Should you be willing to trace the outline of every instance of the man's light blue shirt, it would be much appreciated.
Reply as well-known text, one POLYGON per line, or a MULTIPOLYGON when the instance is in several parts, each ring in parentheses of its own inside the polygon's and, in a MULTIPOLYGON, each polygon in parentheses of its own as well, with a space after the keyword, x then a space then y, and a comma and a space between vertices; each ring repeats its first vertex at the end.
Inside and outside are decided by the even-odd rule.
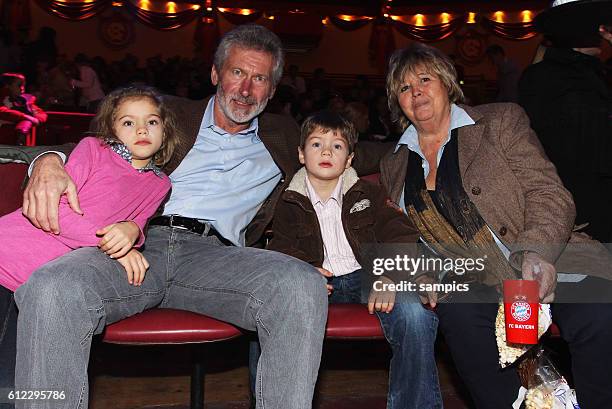
POLYGON ((215 100, 213 96, 207 105, 195 144, 170 177, 172 184, 172 193, 164 209, 164 215, 178 215, 210 222, 215 229, 226 239, 239 246, 244 246, 246 227, 252 220, 264 201, 271 193, 281 178, 281 172, 258 135, 258 121, 256 117, 247 129, 236 134, 231 134, 216 126, 213 115, 215 100))

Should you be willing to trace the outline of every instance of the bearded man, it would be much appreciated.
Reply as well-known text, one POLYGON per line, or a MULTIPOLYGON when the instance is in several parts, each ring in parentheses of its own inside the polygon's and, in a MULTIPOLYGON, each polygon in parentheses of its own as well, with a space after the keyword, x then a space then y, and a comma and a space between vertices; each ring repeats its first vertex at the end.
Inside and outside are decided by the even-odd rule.
MULTIPOLYGON (((14 294, 20 311, 17 344, 16 387, 20 390, 40 389, 65 391, 66 400, 37 402, 36 408, 86 408, 88 395, 87 367, 92 336, 101 333, 106 325, 147 309, 159 307, 181 309, 201 313, 258 333, 262 348, 257 381, 257 408, 290 409, 310 409, 319 365, 327 311, 327 295, 325 278, 309 264, 276 252, 250 247, 258 242, 272 217, 277 200, 298 167, 297 154, 299 135, 297 124, 290 118, 263 112, 282 76, 283 60, 282 45, 277 36, 261 26, 246 25, 227 32, 216 51, 211 78, 218 91, 209 100, 197 101, 168 97, 177 115, 182 137, 171 160, 163 169, 171 178, 173 189, 159 216, 150 221, 143 254, 151 266, 141 286, 128 285, 120 264, 96 248, 79 249, 42 267, 14 294)), ((37 226, 46 231, 58 232, 57 204, 64 193, 75 211, 80 212, 75 185, 64 171, 61 157, 47 153, 34 163, 31 180, 24 194, 24 214, 37 226)), ((18 401, 17 408, 30 407, 30 401, 18 401)))

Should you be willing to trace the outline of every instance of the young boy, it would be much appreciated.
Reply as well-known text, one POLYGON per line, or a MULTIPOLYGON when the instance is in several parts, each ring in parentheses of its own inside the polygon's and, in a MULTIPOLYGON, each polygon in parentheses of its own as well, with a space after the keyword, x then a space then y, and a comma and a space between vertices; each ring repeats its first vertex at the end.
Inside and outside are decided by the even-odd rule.
POLYGON ((25 89, 25 78, 22 74, 16 73, 4 73, 0 78, 0 126, 13 126, 17 134, 16 145, 25 145, 27 136, 32 128, 46 122, 47 118, 47 114, 35 104, 36 98, 32 95, 24 93, 25 89))
MULTIPOLYGON (((296 173, 277 205, 273 227, 274 235, 267 248, 288 254, 312 264, 328 279, 329 303, 361 303, 362 248, 363 244, 386 243, 414 243, 418 238, 418 232, 406 216, 387 202, 387 196, 382 187, 359 179, 351 164, 357 133, 351 122, 336 113, 321 111, 306 119, 302 125, 299 158, 304 167, 296 173)), ((437 327, 437 316, 422 307, 416 294, 407 292, 396 294, 371 290, 367 305, 371 313, 376 312, 393 352, 390 368, 389 391, 387 409, 423 409, 442 408, 442 403, 434 357, 434 344, 437 327)))

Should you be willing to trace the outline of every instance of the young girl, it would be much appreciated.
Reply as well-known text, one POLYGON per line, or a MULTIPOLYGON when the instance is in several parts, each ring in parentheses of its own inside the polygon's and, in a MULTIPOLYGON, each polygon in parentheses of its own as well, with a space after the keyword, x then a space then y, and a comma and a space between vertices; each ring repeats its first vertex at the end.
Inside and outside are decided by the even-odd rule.
POLYGON ((144 242, 143 230, 147 221, 154 213, 170 190, 170 180, 159 170, 171 157, 177 136, 177 127, 173 116, 165 104, 160 94, 151 88, 138 86, 115 90, 104 99, 94 120, 96 137, 86 137, 75 147, 66 165, 66 170, 76 184, 80 204, 84 214, 78 214, 71 209, 65 196, 61 199, 59 210, 60 233, 56 235, 34 227, 21 213, 21 209, 0 218, 0 284, 13 292, 28 279, 32 272, 42 265, 72 250, 87 246, 97 246, 112 258, 116 259, 126 268, 129 284, 141 285, 148 263, 136 248, 144 242))

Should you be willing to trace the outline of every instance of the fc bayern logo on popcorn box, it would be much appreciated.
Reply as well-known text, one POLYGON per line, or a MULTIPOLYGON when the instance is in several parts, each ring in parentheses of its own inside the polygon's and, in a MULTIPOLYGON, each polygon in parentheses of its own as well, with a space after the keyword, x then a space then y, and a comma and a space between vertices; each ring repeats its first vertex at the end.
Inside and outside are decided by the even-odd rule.
POLYGON ((532 312, 529 303, 522 301, 516 301, 512 303, 511 310, 512 317, 519 322, 523 322, 528 320, 531 316, 532 312))

